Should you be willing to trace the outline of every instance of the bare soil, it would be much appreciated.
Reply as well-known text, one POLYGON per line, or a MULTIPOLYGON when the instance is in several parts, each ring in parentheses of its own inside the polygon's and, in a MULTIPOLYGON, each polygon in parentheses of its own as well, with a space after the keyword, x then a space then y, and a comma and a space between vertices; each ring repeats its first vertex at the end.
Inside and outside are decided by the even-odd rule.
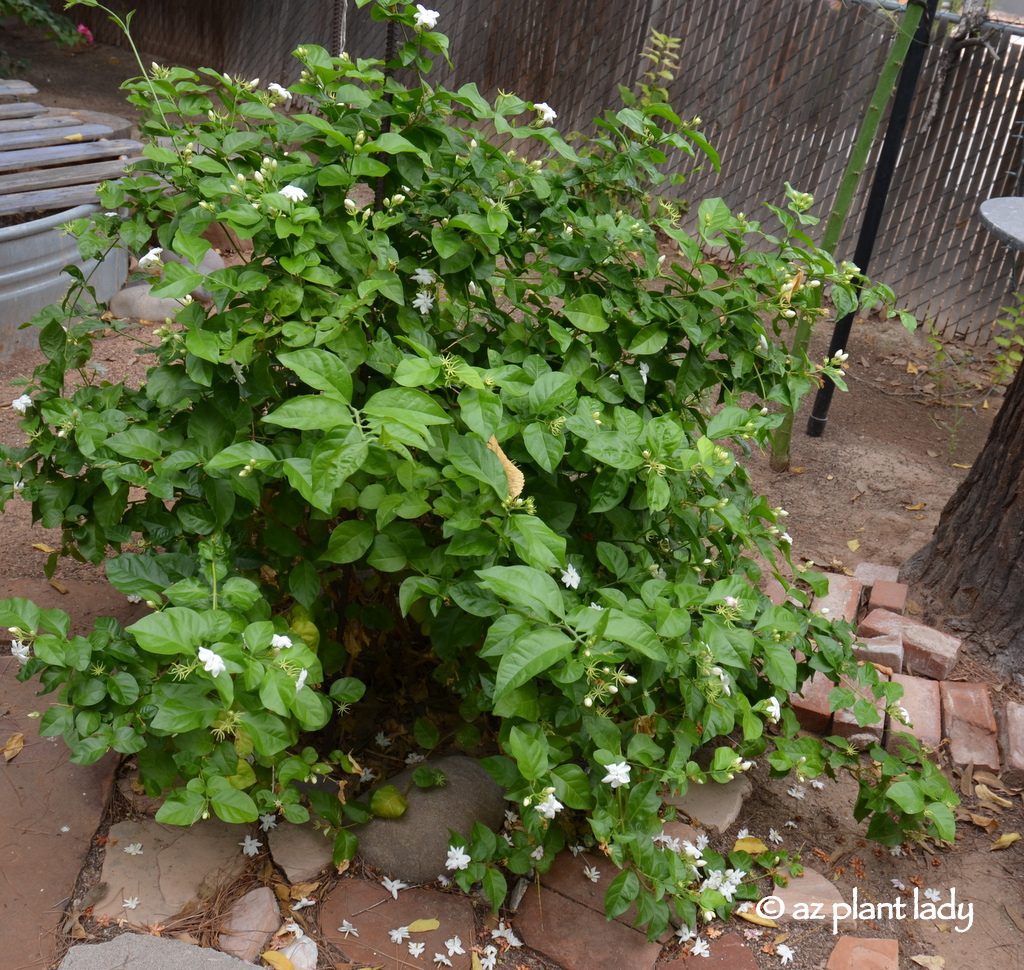
MULTIPOLYGON (((919 335, 910 337, 898 325, 871 319, 857 322, 850 345, 850 393, 835 397, 825 437, 813 439, 802 433, 806 416, 798 417, 789 472, 771 472, 766 455, 753 453, 746 462, 759 489, 788 510, 795 554, 835 571, 850 571, 862 560, 898 566, 929 539, 941 510, 985 440, 1000 399, 988 380, 985 362, 953 348, 951 360, 919 335)), ((956 889, 958 898, 975 904, 972 930, 958 933, 951 922, 876 921, 857 925, 855 936, 893 936, 900 940, 901 966, 912 967, 912 954, 940 954, 950 970, 966 966, 1024 967, 1024 882, 1021 878, 1021 842, 999 853, 990 850, 998 833, 1023 830, 1024 795, 1002 789, 1011 806, 1003 809, 978 800, 970 779, 951 778, 963 788, 965 808, 996 821, 997 832, 986 832, 967 819, 960 823, 957 844, 951 849, 918 848, 899 858, 867 842, 851 814, 856 787, 846 779, 797 800, 786 794, 792 781, 773 781, 761 769, 754 773, 755 791, 738 824, 764 839, 772 827, 784 836, 785 848, 800 849, 805 864, 833 877, 848 900, 855 887, 863 900, 893 901, 895 878, 908 888, 956 889)), ((28 62, 17 74, 40 88, 39 101, 135 116, 117 89, 122 79, 136 73, 126 51, 99 45, 61 52, 20 27, 2 26, 0 46, 10 57, 28 62)), ((27 504, 12 501, 1 518, 0 591, 41 575, 46 555, 33 544, 59 545, 59 537, 33 525, 27 504)), ((795 969, 824 967, 834 942, 830 926, 801 924, 784 937, 743 924, 750 948, 763 968, 780 966, 773 947, 783 939, 796 950, 795 969)), ((137 352, 150 338, 147 328, 100 341, 95 359, 107 380, 142 377, 146 365, 137 352)), ((0 363, 0 400, 19 395, 17 379, 26 377, 41 356, 25 351, 0 363)), ((1002 682, 972 653, 969 644, 954 677, 988 680, 999 696, 1024 696, 1019 687, 1002 682)), ((74 583, 60 604, 73 615, 90 612, 88 588, 74 583)), ((95 568, 62 560, 55 578, 103 582, 95 568)), ((533 953, 510 953, 501 966, 559 970, 533 953)), ((0 406, 0 441, 18 442, 17 415, 0 406)), ((815 348, 823 357, 827 339, 827 323, 816 336, 815 348)), ((735 831, 715 841, 719 848, 730 848, 735 831)), ((75 896, 87 891, 88 872, 75 896)))

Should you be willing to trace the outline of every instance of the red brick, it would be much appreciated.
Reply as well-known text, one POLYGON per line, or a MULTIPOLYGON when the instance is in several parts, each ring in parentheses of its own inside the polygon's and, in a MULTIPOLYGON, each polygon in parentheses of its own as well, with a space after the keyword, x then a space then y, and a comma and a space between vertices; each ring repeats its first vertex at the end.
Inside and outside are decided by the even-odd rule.
MULTIPOLYGON (((834 735, 850 738, 856 737, 865 739, 865 743, 854 745, 859 749, 866 749, 872 745, 866 738, 872 739, 875 743, 881 743, 886 725, 886 717, 884 705, 880 700, 874 704, 880 713, 879 719, 874 723, 867 725, 859 725, 852 710, 842 710, 834 712, 832 731, 834 735)), ((863 695, 855 689, 855 694, 863 695)), ((887 676, 882 678, 888 680, 887 676)))
POLYGON ((905 695, 897 703, 906 709, 912 723, 910 728, 890 718, 886 749, 893 750, 898 741, 897 732, 909 733, 919 740, 922 745, 931 748, 937 748, 941 741, 942 735, 941 706, 939 684, 935 681, 924 678, 894 674, 890 680, 903 686, 905 695))
POLYGON ((901 615, 905 613, 908 591, 908 587, 902 583, 879 580, 873 584, 870 594, 868 604, 869 610, 880 609, 885 609, 901 615))
POLYGON ((606 920, 602 914, 549 889, 530 887, 515 917, 515 929, 526 945, 559 964, 566 970, 653 970, 661 950, 659 943, 648 943, 645 935, 619 922, 606 920))
POLYGON ((902 635, 898 633, 893 635, 857 639, 853 645, 853 652, 858 659, 875 663, 888 668, 894 673, 901 673, 903 668, 904 652, 902 635))
POLYGON ((950 740, 950 753, 954 763, 963 765, 972 763, 976 766, 998 772, 1000 764, 997 742, 997 729, 987 685, 978 683, 951 682, 945 681, 940 684, 943 732, 950 740))
POLYGON ((833 619, 844 619, 852 623, 856 622, 863 585, 859 581, 853 578, 837 574, 828 574, 829 590, 824 596, 813 598, 812 611, 819 613, 824 613, 833 619))
POLYGON ((853 577, 861 582, 865 588, 869 588, 879 581, 898 582, 899 567, 882 565, 870 562, 862 562, 855 567, 853 577))
POLYGON ((790 700, 799 723, 804 730, 822 734, 828 733, 832 717, 827 697, 835 684, 820 672, 816 672, 803 686, 801 693, 790 693, 790 700))
POLYGON ((908 673, 940 680, 946 678, 956 665, 962 640, 927 626, 915 620, 886 610, 877 609, 871 611, 860 624, 858 631, 862 636, 877 636, 902 634, 904 649, 904 669, 908 673))
POLYGON ((1002 719, 1002 729, 1001 740, 1004 765, 1003 778, 1006 783, 1015 786, 1024 785, 1024 704, 1008 701, 1002 719))
POLYGON ((894 939, 870 938, 858 938, 843 936, 839 940, 833 950, 827 964, 826 970, 899 970, 899 950, 898 941, 894 939))
POLYGON ((738 933, 728 933, 714 940, 705 938, 709 945, 709 957, 692 956, 692 943, 685 944, 679 954, 672 960, 661 964, 659 970, 757 970, 758 964, 749 947, 745 946, 738 933))

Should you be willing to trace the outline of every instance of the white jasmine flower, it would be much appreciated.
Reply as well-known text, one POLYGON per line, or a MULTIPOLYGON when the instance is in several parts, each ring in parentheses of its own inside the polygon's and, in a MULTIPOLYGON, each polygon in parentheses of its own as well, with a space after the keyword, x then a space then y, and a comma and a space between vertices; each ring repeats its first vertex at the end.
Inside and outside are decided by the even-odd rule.
POLYGON ((534 103, 534 108, 538 113, 541 121, 546 125, 551 125, 557 119, 557 113, 545 102, 534 103))
POLYGON ((849 358, 849 354, 840 348, 834 355, 835 360, 841 363, 845 363, 849 358))
POLYGON ((123 849, 123 853, 134 856, 138 856, 143 854, 143 847, 141 843, 137 842, 126 845, 123 849))
POLYGON ((689 942, 695 938, 695 932, 685 925, 681 925, 676 931, 675 936, 679 943, 685 943, 689 942))
POLYGON ((802 800, 805 798, 806 792, 802 786, 792 786, 787 791, 788 794, 795 799, 802 800))
POLYGON ((308 198, 307 192, 300 187, 292 184, 288 184, 279 190, 280 194, 290 201, 294 203, 302 202, 308 198))
POLYGON ((897 878, 893 878, 891 881, 892 886, 899 891, 906 891, 906 886, 901 880, 897 878))
POLYGON ((902 857, 904 854, 903 850, 902 845, 896 845, 889 848, 889 854, 894 857, 902 857))
POLYGON ((568 847, 570 851, 574 858, 578 856, 581 852, 585 851, 584 845, 579 844, 573 844, 568 847))
POLYGON ((274 634, 271 639, 271 648, 278 649, 289 648, 293 646, 293 642, 289 636, 280 634, 274 634))
POLYGON ((504 814, 505 816, 505 825, 510 827, 515 825, 520 820, 516 812, 506 809, 504 814))
POLYGON ((123 898, 122 904, 122 908, 129 910, 135 910, 139 905, 139 897, 135 896, 123 898))
POLYGON ((198 659, 203 665, 204 670, 209 673, 214 677, 218 676, 226 670, 226 666, 224 660, 214 651, 203 647, 198 648, 198 659))
POLYGON ((422 4, 417 3, 414 24, 417 29, 433 30, 436 26, 440 16, 439 12, 425 8, 422 4))
POLYGON ((401 890, 409 888, 407 884, 398 879, 393 879, 385 878, 381 880, 381 884, 392 896, 396 901, 398 898, 398 894, 401 890))
POLYGON ((798 827, 797 823, 793 820, 788 820, 784 823, 787 828, 797 829, 798 827))
POLYGON ((411 956, 418 959, 424 951, 425 947, 425 943, 421 942, 410 942, 408 945, 408 951, 411 956))
POLYGON ((389 930, 388 933, 392 943, 399 944, 410 938, 410 932, 408 926, 401 926, 397 928, 389 930))
POLYGON ((793 962, 795 951, 785 944, 781 943, 776 946, 776 954, 780 957, 780 961, 783 966, 793 962))
POLYGON ((912 721, 908 712, 902 705, 898 705, 895 717, 899 721, 905 726, 909 727, 913 726, 912 721))
POLYGON ((24 666, 29 660, 31 655, 31 644, 17 639, 11 640, 11 653, 18 662, 20 666, 24 666))
POLYGON ((373 770, 369 768, 363 768, 360 773, 359 780, 362 783, 370 783, 376 780, 377 776, 373 770))
POLYGON ((480 958, 481 970, 495 970, 498 952, 496 947, 492 945, 488 945, 483 950, 480 958))
POLYGON ((64 825, 60 827, 60 832, 65 834, 69 832, 70 832, 70 828, 68 825, 64 825))
POLYGON ((138 260, 138 268, 140 271, 154 275, 158 274, 164 265, 162 258, 163 249, 159 247, 151 249, 143 256, 138 260))
POLYGON ((817 790, 822 790, 826 787, 824 782, 818 779, 813 779, 810 783, 812 787, 817 790))
POLYGON ((421 763, 425 760, 424 756, 415 752, 410 752, 405 759, 405 764, 410 766, 421 763))
POLYGON ((453 966, 450 960, 443 954, 439 953, 434 954, 433 962, 437 965, 451 967, 453 966))
POLYGON ((11 401, 11 409, 24 416, 28 409, 34 405, 32 399, 28 394, 23 394, 11 401))
POLYGON ((732 596, 726 596, 723 601, 725 606, 729 608, 736 608, 740 605, 738 599, 732 596))
POLYGON ((545 855, 545 851, 543 845, 539 845, 531 851, 530 856, 534 861, 542 861, 545 855))
POLYGON ((358 938, 359 932, 357 928, 346 918, 337 929, 337 932, 343 934, 347 939, 350 935, 358 938))
POLYGON ((746 838, 750 836, 749 828, 744 827, 739 830, 736 835, 737 840, 746 838))
POLYGON ((678 854, 683 851, 682 843, 679 838, 673 837, 663 830, 662 832, 656 835, 652 836, 652 844, 663 846, 668 850, 678 854))
POLYGON ((783 843, 783 839, 779 832, 774 828, 770 828, 768 838, 769 842, 778 845, 783 843))
POLYGON ((693 943, 691 950, 692 955, 706 958, 710 958, 710 951, 709 944, 703 938, 697 937, 693 943))
POLYGON ((491 931, 491 935, 492 939, 503 939, 512 947, 522 947, 522 941, 518 938, 510 927, 506 927, 504 921, 500 921, 497 928, 491 931))
POLYGON ((561 581, 566 588, 577 589, 579 586, 581 578, 573 563, 569 563, 566 569, 562 571, 561 577, 561 581))
POLYGON ((448 876, 440 873, 437 877, 437 881, 441 886, 443 888, 448 888, 451 884, 451 880, 448 876))
POLYGON ((127 602, 131 604, 137 604, 142 602, 142 597, 137 594, 130 594, 126 596, 127 602))
POLYGON ((788 532, 783 532, 780 537, 780 539, 783 543, 791 545, 793 541, 792 538, 788 532))
POLYGON ((291 92, 277 82, 270 82, 267 87, 268 91, 276 98, 281 100, 287 103, 291 101, 293 96, 291 92))
POLYGON ((758 343, 759 347, 762 351, 767 352, 769 348, 769 346, 765 335, 761 334, 758 338, 758 343))
POLYGON ((423 286, 431 286, 435 281, 435 277, 432 271, 426 268, 418 268, 412 275, 412 279, 419 284, 423 286))
POLYGON ((261 831, 265 833, 277 827, 276 814, 264 814, 259 816, 259 820, 261 831))
POLYGON ((424 316, 430 312, 434 304, 434 296, 429 292, 425 290, 420 290, 412 302, 413 307, 418 310, 424 316))
POLYGON ((385 750, 391 747, 393 742, 383 731, 379 731, 375 738, 375 744, 383 750, 385 750))
POLYGON ((472 861, 471 856, 460 846, 450 845, 448 849, 446 864, 446 868, 451 871, 462 870, 466 870, 472 861))
POLYGON ((308 671, 304 667, 299 673, 296 679, 296 690, 297 692, 302 689, 306 682, 308 675, 308 671))
POLYGON ((771 722, 775 723, 779 721, 781 717, 781 707, 778 698, 773 696, 767 700, 765 707, 765 712, 771 722))
POLYGON ((645 361, 641 361, 638 367, 640 377, 644 385, 648 384, 648 379, 650 368, 649 364, 645 361))
POLYGON ((257 855, 264 844, 251 836, 246 835, 243 842, 238 843, 242 848, 243 854, 248 857, 253 857, 257 855))
POLYGON ((924 893, 925 898, 933 902, 939 902, 942 897, 941 891, 933 888, 927 888, 924 893))
POLYGON ((25 485, 24 481, 19 479, 19 480, 13 482, 12 487, 15 493, 21 495, 19 494, 24 491, 25 485))
POLYGON ((600 872, 596 867, 590 866, 585 866, 583 871, 584 876, 593 883, 597 883, 600 878, 600 872))
POLYGON ((536 806, 538 812, 545 818, 550 820, 554 818, 556 814, 562 810, 564 806, 553 794, 549 793, 545 799, 536 806))
POLYGON ((630 774, 631 766, 626 762, 613 763, 606 766, 606 775, 601 781, 608 784, 614 789, 621 787, 630 783, 630 774))
POLYGON ((296 903, 291 906, 291 911, 296 911, 316 905, 316 901, 303 895, 296 903))
POLYGON ((753 907, 751 902, 747 901, 737 906, 735 912, 739 914, 745 913, 750 911, 753 907))
POLYGON ((461 955, 465 955, 466 952, 463 947, 460 937, 457 935, 445 941, 445 946, 448 952, 448 956, 461 955))
POLYGON ((695 842, 696 848, 701 852, 709 846, 709 839, 707 835, 701 832, 698 836, 695 842))

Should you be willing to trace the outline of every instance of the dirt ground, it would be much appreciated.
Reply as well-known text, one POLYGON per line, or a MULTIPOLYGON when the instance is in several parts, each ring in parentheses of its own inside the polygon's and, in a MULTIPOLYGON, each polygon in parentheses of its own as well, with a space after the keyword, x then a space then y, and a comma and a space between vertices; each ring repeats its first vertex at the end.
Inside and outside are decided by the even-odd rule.
MULTIPOLYGON (((772 473, 765 455, 754 454, 746 462, 760 490, 790 511, 789 527, 796 554, 835 571, 850 571, 863 560, 898 566, 929 539, 943 506, 963 477, 984 441, 1000 400, 988 382, 986 364, 957 351, 941 352, 920 335, 910 336, 895 324, 866 319, 855 326, 850 344, 850 394, 836 394, 825 436, 814 440, 803 433, 805 417, 798 418, 789 472, 772 473)), ((942 954, 947 968, 1024 965, 1024 881, 1021 877, 1021 843, 1004 852, 989 851, 994 835, 962 820, 956 847, 946 850, 918 849, 899 858, 867 842, 850 812, 855 792, 852 781, 830 783, 821 791, 809 788, 802 802, 786 794, 791 781, 773 781, 762 771, 754 772, 755 791, 737 826, 715 844, 729 847, 740 824, 764 839, 771 827, 783 834, 786 848, 801 849, 805 863, 834 878, 848 900, 855 887, 863 900, 890 901, 896 897, 895 878, 908 887, 950 889, 974 904, 974 925, 968 933, 957 932, 951 922, 888 921, 857 926, 856 936, 895 936, 900 940, 901 966, 912 967, 910 955, 942 954)), ((97 45, 60 53, 22 29, 0 25, 0 46, 22 77, 39 87, 38 101, 135 116, 116 88, 134 70, 126 51, 97 45)), ((45 554, 32 548, 34 543, 57 544, 58 537, 32 526, 27 504, 12 502, 0 521, 0 585, 41 575, 45 554)), ((834 941, 829 927, 808 924, 791 931, 785 941, 796 950, 795 970, 824 967, 834 941)), ((980 803, 969 779, 953 778, 963 789, 965 807, 995 820, 999 832, 1021 831, 1024 824, 1024 796, 1004 789, 1010 808, 980 803)), ((141 373, 136 341, 124 336, 101 341, 95 360, 109 380, 141 373)), ((16 380, 29 374, 39 355, 27 351, 0 363, 0 400, 18 395, 16 380)), ((746 926, 748 943, 763 968, 779 966, 774 933, 746 926)), ((954 676, 988 680, 997 691, 1022 698, 1019 686, 1001 682, 969 652, 954 676)), ((96 580, 96 570, 73 562, 62 562, 57 580, 96 580)), ((0 441, 17 441, 17 415, 0 406, 0 441)), ((76 585, 61 604, 72 613, 88 607, 76 585)), ((552 967, 524 955, 506 966, 552 967)), ((828 335, 823 327, 814 345, 823 357, 828 335)))

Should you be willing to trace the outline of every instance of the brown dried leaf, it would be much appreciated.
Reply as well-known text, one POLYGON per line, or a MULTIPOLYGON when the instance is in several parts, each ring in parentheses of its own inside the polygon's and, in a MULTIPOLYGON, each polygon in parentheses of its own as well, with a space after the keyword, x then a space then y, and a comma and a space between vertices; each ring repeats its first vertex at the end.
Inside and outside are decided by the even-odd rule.
POLYGON ((989 771, 982 769, 977 769, 974 773, 974 780, 984 784, 990 788, 994 788, 1004 791, 1009 790, 1001 778, 989 771))
POLYGON ((1002 834, 992 845, 989 851, 1005 850, 1022 838, 1019 832, 1011 832, 1002 834))
POLYGON ((860 547, 860 541, 856 539, 852 539, 847 541, 846 545, 852 552, 856 552, 860 547))
POLYGON ((927 502, 919 502, 912 505, 905 505, 904 508, 909 511, 920 511, 927 507, 927 502))
POLYGON ((999 826, 998 821, 994 818, 978 815, 974 813, 968 813, 969 820, 977 826, 990 833, 994 832, 999 826))
POLYGON ((69 589, 57 580, 51 578, 49 581, 49 585, 58 592, 66 596, 69 592, 69 589))
POLYGON ((1013 802, 996 794, 985 784, 978 784, 975 788, 975 794, 980 800, 1000 808, 1012 808, 1013 802))
POLYGON ((321 886, 318 880, 313 882, 306 882, 292 885, 290 889, 290 897, 294 900, 298 900, 305 896, 310 896, 321 886))
POLYGON ((276 883, 274 886, 274 892, 278 899, 283 902, 288 902, 291 898, 289 886, 283 883, 276 883))
POLYGON ((937 955, 917 955, 910 957, 911 961, 929 970, 942 970, 945 966, 945 959, 937 955))
POLYGON ((2 750, 5 762, 10 762, 14 758, 23 750, 25 742, 24 734, 19 732, 11 736, 5 744, 2 750))
POLYGON ((973 772, 974 768, 973 763, 969 763, 964 769, 961 776, 959 786, 961 793, 967 796, 973 795, 973 772))

